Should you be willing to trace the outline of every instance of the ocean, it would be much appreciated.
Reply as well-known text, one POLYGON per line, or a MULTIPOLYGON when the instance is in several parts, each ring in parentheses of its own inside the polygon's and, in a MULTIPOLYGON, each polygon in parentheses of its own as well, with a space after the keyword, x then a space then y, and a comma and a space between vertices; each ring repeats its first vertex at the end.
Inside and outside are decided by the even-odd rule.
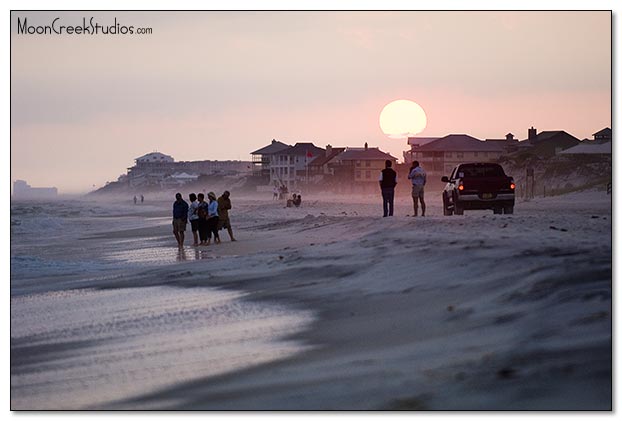
POLYGON ((308 326, 315 319, 313 314, 281 305, 250 300, 244 292, 198 286, 180 287, 144 281, 146 271, 151 277, 162 278, 195 260, 214 258, 209 252, 188 247, 183 253, 177 249, 169 229, 168 203, 144 205, 105 203, 83 200, 47 202, 11 202, 11 406, 13 410, 110 408, 156 391, 289 357, 306 349, 304 345, 287 338, 308 326), (111 287, 111 280, 122 278, 126 281, 123 288, 111 287))

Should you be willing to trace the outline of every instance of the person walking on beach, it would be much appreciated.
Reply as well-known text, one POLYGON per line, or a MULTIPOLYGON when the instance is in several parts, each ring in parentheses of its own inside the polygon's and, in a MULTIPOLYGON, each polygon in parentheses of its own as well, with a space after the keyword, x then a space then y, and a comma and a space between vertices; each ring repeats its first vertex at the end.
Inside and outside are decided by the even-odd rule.
POLYGON ((144 201, 144 197, 141 193, 140 197, 141 205, 144 201))
POLYGON ((207 222, 208 209, 208 205, 204 199, 205 197, 203 193, 199 193, 197 197, 198 199, 197 208, 198 224, 198 230, 200 242, 200 247, 207 244, 208 223, 207 222))
POLYGON ((189 207, 187 203, 182 198, 181 193, 175 193, 176 200, 173 204, 173 232, 178 243, 179 248, 183 248, 184 239, 186 226, 188 217, 188 211, 189 207))
POLYGON ((277 185, 275 184, 273 188, 273 200, 278 200, 279 198, 279 189, 277 185))
POLYGON ((230 195, 230 191, 224 191, 222 195, 218 199, 218 230, 226 228, 230 237, 231 241, 236 241, 233 235, 232 229, 229 217, 228 211, 232 208, 231 204, 230 195))
POLYGON ((218 222, 219 218, 218 211, 218 202, 214 193, 209 191, 208 196, 209 201, 207 211, 208 209, 207 222, 207 245, 210 245, 212 233, 214 236, 214 240, 215 244, 219 244, 220 240, 218 232, 218 222))
POLYGON ((194 241, 193 246, 198 246, 199 217, 198 213, 199 203, 197 200, 197 197, 195 193, 190 193, 189 196, 190 202, 188 213, 188 219, 190 222, 194 241))
POLYGON ((137 203, 137 198, 135 195, 133 199, 135 206, 137 203))
POLYGON ((419 161, 413 161, 412 165, 409 171, 408 179, 410 179, 412 184, 412 196, 413 200, 414 212, 413 217, 416 217, 418 214, 418 201, 422 202, 421 203, 421 216, 425 216, 425 211, 426 207, 424 199, 424 187, 426 183, 426 174, 424 170, 420 166, 419 161))
POLYGON ((392 168, 392 160, 385 160, 385 168, 380 172, 379 183, 381 190, 383 201, 383 217, 393 216, 394 204, 394 193, 397 182, 397 173, 392 168))

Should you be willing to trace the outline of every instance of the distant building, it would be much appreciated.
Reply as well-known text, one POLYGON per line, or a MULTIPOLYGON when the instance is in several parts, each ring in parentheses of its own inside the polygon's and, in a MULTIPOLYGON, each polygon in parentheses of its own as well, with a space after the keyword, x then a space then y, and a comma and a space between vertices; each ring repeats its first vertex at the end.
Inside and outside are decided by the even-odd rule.
POLYGON ((407 143, 410 147, 410 150, 404 151, 403 154, 404 159, 404 163, 410 165, 414 160, 414 154, 419 147, 436 140, 440 137, 408 137, 407 143))
POLYGON ((135 159, 135 165, 127 169, 126 180, 130 187, 167 186, 178 184, 182 179, 188 182, 197 179, 199 175, 238 175, 251 172, 251 161, 228 160, 224 161, 214 160, 190 161, 182 161, 176 162, 172 156, 167 155, 157 152, 153 152, 135 159), (185 173, 185 176, 179 177, 180 173, 185 173))
POLYGON ((270 155, 270 180, 269 178, 270 185, 285 185, 289 189, 296 188, 300 182, 307 182, 309 177, 307 164, 317 157, 325 154, 325 150, 316 146, 312 143, 297 143, 293 146, 289 146, 278 151, 270 155))
POLYGON ((389 160, 393 162, 394 167, 398 159, 391 155, 382 151, 377 147, 368 147, 366 142, 364 148, 356 147, 348 147, 334 158, 329 165, 333 172, 336 179, 343 185, 351 187, 351 191, 368 191, 378 187, 378 179, 380 171, 385 168, 385 161, 389 160))
POLYGON ((494 162, 514 144, 513 136, 510 138, 496 140, 484 141, 465 134, 451 134, 427 143, 419 147, 412 152, 412 159, 417 160, 429 176, 438 177, 449 174, 456 165, 466 162, 494 162))
POLYGON ((325 177, 332 177, 334 174, 334 169, 329 166, 330 163, 333 162, 338 155, 345 151, 346 147, 332 147, 330 144, 326 146, 326 148, 324 155, 320 155, 314 158, 309 163, 309 173, 313 176, 315 180, 319 181, 325 177))
POLYGON ((581 142, 575 137, 562 130, 537 132, 536 128, 532 127, 528 131, 528 138, 521 142, 520 141, 519 147, 526 148, 532 154, 542 157, 550 157, 555 155, 568 148, 578 145, 581 142))
POLYGON ((291 146, 279 141, 273 139, 271 144, 252 152, 251 151, 252 161, 252 173, 256 176, 263 176, 270 177, 270 171, 271 155, 276 153, 291 146))
POLYGON ((611 142, 612 138, 612 132, 611 128, 607 127, 593 134, 594 141, 597 143, 604 143, 611 142))
POLYGON ((612 154, 612 142, 610 141, 605 143, 587 142, 582 142, 578 145, 564 150, 558 153, 563 156, 574 155, 599 155, 604 156, 612 154))
POLYGON ((58 191, 56 187, 31 187, 26 181, 22 180, 16 180, 13 185, 13 197, 17 199, 49 199, 56 198, 58 194, 58 191))

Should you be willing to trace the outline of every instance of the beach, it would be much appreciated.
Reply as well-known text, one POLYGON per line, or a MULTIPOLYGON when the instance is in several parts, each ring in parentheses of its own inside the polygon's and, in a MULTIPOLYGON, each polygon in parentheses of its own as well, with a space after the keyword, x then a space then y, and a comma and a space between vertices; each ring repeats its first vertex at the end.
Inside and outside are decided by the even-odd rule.
POLYGON ((611 197, 603 191, 589 191, 517 202, 514 215, 495 215, 490 211, 466 211, 464 216, 443 217, 439 193, 426 191, 427 217, 413 218, 411 197, 397 197, 395 216, 382 219, 380 196, 304 196, 301 208, 286 208, 283 202, 257 196, 232 197, 231 218, 237 242, 230 242, 226 231, 221 231, 222 244, 195 248, 188 230, 184 250, 177 249, 170 225, 171 198, 136 206, 86 199, 74 208, 85 209, 49 223, 45 240, 32 239, 22 216, 29 204, 12 205, 11 278, 11 409, 336 410, 606 410, 612 408, 612 228, 611 197))

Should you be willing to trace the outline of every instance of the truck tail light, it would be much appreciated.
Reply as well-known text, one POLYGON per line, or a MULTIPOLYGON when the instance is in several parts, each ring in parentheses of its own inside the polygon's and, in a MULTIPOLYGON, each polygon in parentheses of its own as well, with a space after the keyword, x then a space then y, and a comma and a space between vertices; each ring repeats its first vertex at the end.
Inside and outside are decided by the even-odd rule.
POLYGON ((464 186, 461 180, 459 183, 458 190, 462 191, 464 190, 464 186))
POLYGON ((511 182, 510 185, 510 189, 514 190, 515 188, 515 183, 511 182))

